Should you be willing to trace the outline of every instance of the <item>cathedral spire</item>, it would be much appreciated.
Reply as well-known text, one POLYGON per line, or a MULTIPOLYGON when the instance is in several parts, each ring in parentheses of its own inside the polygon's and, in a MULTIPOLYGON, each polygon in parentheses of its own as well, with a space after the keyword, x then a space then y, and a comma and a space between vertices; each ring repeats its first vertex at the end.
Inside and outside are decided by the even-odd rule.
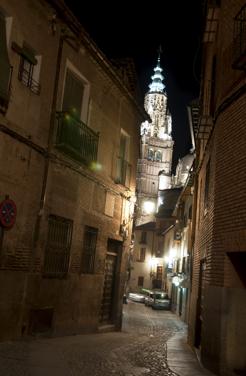
POLYGON ((160 61, 161 47, 160 45, 158 53, 157 64, 155 68, 154 69, 154 74, 155 75, 151 76, 152 81, 150 85, 149 86, 149 91, 150 93, 153 92, 163 93, 164 91, 165 86, 162 81, 163 81, 164 77, 161 73, 162 72, 162 68, 160 66, 160 61))

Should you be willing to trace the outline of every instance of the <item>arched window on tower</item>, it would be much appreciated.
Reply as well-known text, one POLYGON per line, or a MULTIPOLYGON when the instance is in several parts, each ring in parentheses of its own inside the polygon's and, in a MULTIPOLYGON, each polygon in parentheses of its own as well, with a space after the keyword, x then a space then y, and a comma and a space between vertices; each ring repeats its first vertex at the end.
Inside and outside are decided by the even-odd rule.
POLYGON ((148 160, 152 160, 153 162, 154 158, 154 153, 153 149, 148 149, 148 153, 147 158, 148 160))
POLYGON ((155 159, 157 162, 161 162, 162 160, 162 154, 160 150, 157 150, 155 154, 155 159))

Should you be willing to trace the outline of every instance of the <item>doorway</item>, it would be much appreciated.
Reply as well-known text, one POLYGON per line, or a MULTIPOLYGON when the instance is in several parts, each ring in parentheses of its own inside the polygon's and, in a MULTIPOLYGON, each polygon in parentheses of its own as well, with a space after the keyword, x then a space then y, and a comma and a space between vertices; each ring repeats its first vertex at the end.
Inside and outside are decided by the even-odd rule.
POLYGON ((196 348, 200 349, 201 345, 202 325, 203 319, 203 315, 204 295, 205 279, 206 263, 205 259, 201 260, 200 264, 199 283, 198 295, 197 304, 196 320, 195 337, 195 342, 194 344, 196 348))
POLYGON ((112 324, 114 321, 116 301, 117 301, 118 279, 116 276, 120 274, 116 272, 118 271, 120 266, 120 260, 122 248, 122 242, 112 239, 108 239, 106 259, 105 262, 104 282, 102 302, 101 306, 100 321, 101 324, 112 324))

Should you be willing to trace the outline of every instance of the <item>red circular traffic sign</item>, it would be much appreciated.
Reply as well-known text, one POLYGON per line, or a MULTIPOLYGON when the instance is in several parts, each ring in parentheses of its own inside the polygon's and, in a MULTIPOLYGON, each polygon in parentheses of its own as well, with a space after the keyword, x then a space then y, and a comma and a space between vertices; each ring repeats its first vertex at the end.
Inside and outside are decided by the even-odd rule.
POLYGON ((17 211, 15 202, 13 200, 9 199, 6 199, 0 203, 0 221, 3 227, 10 228, 14 225, 16 218, 17 211))

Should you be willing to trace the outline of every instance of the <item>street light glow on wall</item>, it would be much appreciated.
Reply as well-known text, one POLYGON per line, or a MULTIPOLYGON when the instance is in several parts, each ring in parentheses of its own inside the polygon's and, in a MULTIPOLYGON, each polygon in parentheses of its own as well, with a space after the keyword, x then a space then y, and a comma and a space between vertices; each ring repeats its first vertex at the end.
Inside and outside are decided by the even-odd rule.
POLYGON ((175 286, 178 287, 180 283, 179 277, 177 276, 173 277, 173 280, 172 281, 175 286))
POLYGON ((153 268, 157 266, 157 260, 156 259, 152 257, 152 258, 149 259, 149 264, 151 268, 153 268))
POLYGON ((155 209, 155 203, 152 201, 145 201, 143 204, 143 208, 146 214, 150 214, 154 213, 155 209))
POLYGON ((177 252, 176 248, 172 248, 174 247, 170 248, 169 255, 168 255, 165 257, 165 261, 169 269, 173 268, 174 261, 176 257, 177 253, 177 252))
POLYGON ((149 260, 150 272, 150 277, 152 278, 154 277, 157 265, 157 260, 153 257, 152 256, 149 260))

